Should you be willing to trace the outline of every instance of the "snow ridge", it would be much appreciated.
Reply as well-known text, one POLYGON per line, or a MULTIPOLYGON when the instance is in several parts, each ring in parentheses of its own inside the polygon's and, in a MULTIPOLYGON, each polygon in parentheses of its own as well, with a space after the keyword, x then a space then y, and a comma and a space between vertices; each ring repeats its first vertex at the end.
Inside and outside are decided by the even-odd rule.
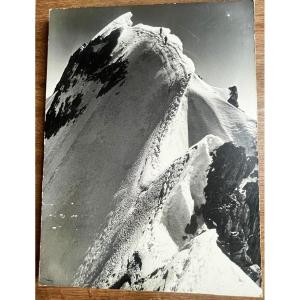
MULTIPOLYGON (((205 192, 208 174, 215 150, 228 142, 243 148, 249 156, 255 153, 256 123, 235 106, 227 102, 231 96, 231 90, 211 87, 196 75, 193 62, 184 54, 181 41, 166 28, 153 27, 142 24, 133 25, 131 20, 132 14, 128 12, 110 23, 97 34, 89 43, 84 45, 74 53, 54 93, 47 102, 46 124, 54 124, 59 118, 61 126, 50 132, 45 140, 45 160, 44 165, 41 269, 40 280, 48 283, 49 278, 60 284, 91 287, 207 293, 229 295, 260 296, 261 289, 242 269, 218 248, 218 229, 207 226, 202 211, 207 199, 205 192), (52 216, 65 215, 58 221, 52 216), (59 243, 60 249, 53 247, 59 243)), ((248 182, 256 181, 244 178, 241 191, 248 182)))

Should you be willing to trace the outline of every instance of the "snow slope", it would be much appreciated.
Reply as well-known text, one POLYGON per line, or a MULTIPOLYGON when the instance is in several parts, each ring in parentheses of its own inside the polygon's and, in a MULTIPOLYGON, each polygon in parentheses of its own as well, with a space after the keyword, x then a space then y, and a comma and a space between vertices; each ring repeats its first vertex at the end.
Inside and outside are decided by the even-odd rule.
POLYGON ((195 75, 193 62, 183 54, 181 41, 166 28, 161 29, 140 24, 133 26, 130 12, 113 21, 98 33, 89 43, 84 45, 73 54, 59 83, 46 105, 41 257, 40 270, 40 281, 45 284, 53 284, 113 288, 120 288, 239 295, 261 295, 261 290, 242 270, 217 247, 217 231, 207 227, 202 214, 197 212, 206 202, 207 173, 213 158, 212 153, 227 142, 243 147, 248 155, 255 153, 256 123, 247 117, 245 113, 229 103, 230 90, 211 87, 195 75))

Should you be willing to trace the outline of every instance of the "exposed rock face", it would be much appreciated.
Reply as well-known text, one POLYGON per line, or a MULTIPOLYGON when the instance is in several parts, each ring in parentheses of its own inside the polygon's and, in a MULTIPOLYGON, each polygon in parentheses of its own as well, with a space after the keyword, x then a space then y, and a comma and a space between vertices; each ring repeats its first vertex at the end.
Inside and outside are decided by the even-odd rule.
POLYGON ((219 235, 218 239, 218 243, 222 250, 250 276, 255 281, 260 282, 260 272, 259 268, 250 268, 254 265, 260 266, 260 247, 259 214, 259 202, 257 172, 257 158, 253 156, 246 156, 245 151, 242 147, 238 147, 230 142, 224 144, 211 154, 213 158, 207 177, 207 185, 204 190, 207 202, 203 209, 203 213, 204 219, 209 228, 216 228, 219 235))
POLYGON ((81 106, 82 93, 68 96, 64 102, 60 101, 60 96, 71 88, 76 89, 76 85, 80 84, 83 77, 86 82, 92 81, 102 86, 98 93, 97 98, 103 95, 118 83, 123 84, 127 71, 128 60, 119 57, 115 62, 111 62, 112 57, 111 55, 113 50, 117 44, 121 32, 120 28, 114 30, 108 35, 104 37, 99 36, 92 40, 88 45, 84 45, 77 50, 71 57, 67 66, 63 73, 61 78, 54 91, 55 95, 51 105, 46 114, 45 127, 45 138, 48 139, 57 133, 59 129, 68 123, 75 120, 85 109, 87 105, 81 106))
POLYGON ((138 252, 134 252, 133 255, 129 261, 128 259, 127 267, 127 271, 112 285, 108 288, 115 289, 119 289, 125 285, 129 285, 130 286, 136 281, 141 281, 140 276, 140 271, 142 267, 142 262, 141 257, 140 257, 138 252))
POLYGON ((231 86, 233 87, 229 87, 230 93, 230 98, 228 100, 229 103, 238 108, 239 106, 237 99, 238 99, 238 94, 237 87, 235 86, 231 86))

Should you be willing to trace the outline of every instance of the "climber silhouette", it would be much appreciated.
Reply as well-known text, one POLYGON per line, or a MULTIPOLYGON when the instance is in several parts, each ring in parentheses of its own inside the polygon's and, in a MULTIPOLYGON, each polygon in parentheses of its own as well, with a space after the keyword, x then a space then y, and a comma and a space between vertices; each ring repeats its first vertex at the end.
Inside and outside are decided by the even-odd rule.
POLYGON ((163 30, 161 26, 160 31, 160 36, 162 36, 162 32, 163 30))
POLYGON ((165 36, 164 41, 165 46, 167 43, 167 36, 165 36))

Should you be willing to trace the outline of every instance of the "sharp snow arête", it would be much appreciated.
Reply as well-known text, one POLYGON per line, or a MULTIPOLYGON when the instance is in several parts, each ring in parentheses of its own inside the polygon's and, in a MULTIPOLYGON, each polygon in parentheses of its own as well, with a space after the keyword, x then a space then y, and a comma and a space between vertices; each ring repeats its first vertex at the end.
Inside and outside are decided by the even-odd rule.
POLYGON ((256 150, 256 123, 238 108, 236 86, 225 89, 210 86, 195 73, 194 64, 183 52, 182 42, 166 28, 153 27, 140 24, 132 26, 131 13, 126 13, 107 25, 87 44, 82 45, 71 57, 53 94, 46 102, 41 264, 40 281, 44 284, 54 284, 106 288, 122 288, 135 290, 168 291, 257 296, 261 295, 260 280, 260 241, 257 155, 256 150))

